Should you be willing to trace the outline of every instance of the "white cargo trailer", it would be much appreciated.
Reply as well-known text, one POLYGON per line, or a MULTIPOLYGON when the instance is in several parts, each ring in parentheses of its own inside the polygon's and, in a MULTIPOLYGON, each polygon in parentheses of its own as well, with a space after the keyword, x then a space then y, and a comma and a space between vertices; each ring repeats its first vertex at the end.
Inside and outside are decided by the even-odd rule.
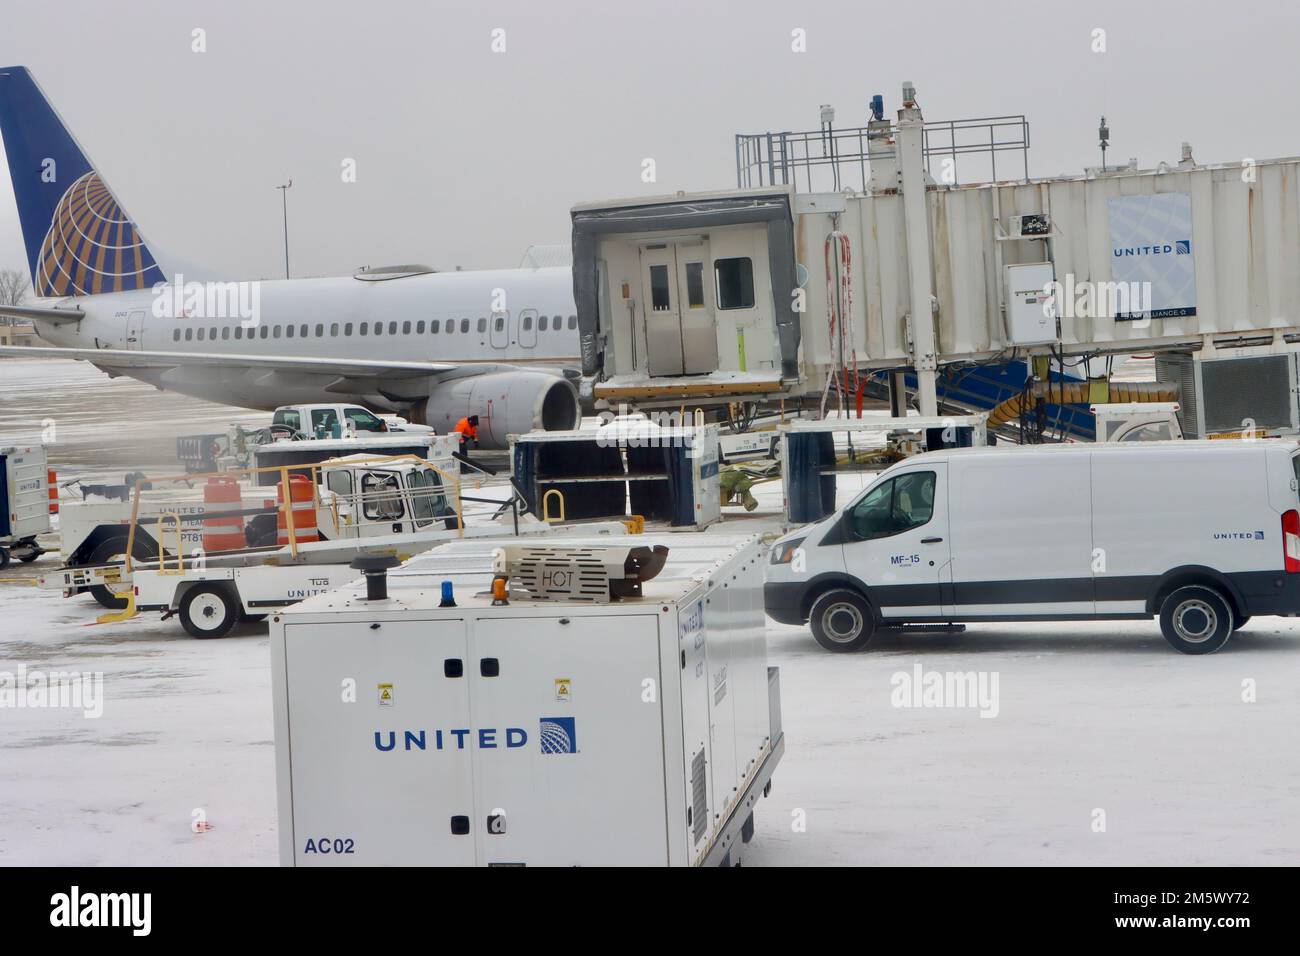
POLYGON ((45 449, 42 445, 0 447, 0 568, 9 565, 11 555, 26 563, 44 553, 36 537, 51 530, 49 479, 45 449))
POLYGON ((271 634, 281 862, 286 865, 700 865, 734 863, 753 832, 753 811, 785 746, 780 726, 778 674, 767 667, 761 592, 760 546, 754 537, 649 535, 530 543, 469 541, 444 545, 389 575, 382 598, 354 586, 310 599, 273 617, 271 634), (510 579, 508 598, 492 598, 494 544, 507 547, 501 566, 510 579), (646 555, 668 548, 662 570, 648 581, 646 555), (583 570, 584 590, 560 595, 575 564, 583 570), (355 699, 339 691, 351 681, 355 699), (550 590, 537 584, 544 569, 550 590), (525 578, 539 591, 521 591, 525 578))

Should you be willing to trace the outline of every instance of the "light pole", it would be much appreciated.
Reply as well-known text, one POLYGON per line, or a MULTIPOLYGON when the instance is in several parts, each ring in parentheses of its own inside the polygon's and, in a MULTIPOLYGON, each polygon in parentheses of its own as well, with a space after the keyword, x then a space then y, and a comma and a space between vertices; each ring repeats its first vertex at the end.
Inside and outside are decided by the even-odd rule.
POLYGON ((287 228, 287 189, 293 185, 291 179, 285 184, 275 187, 282 192, 282 203, 284 226, 285 271, 286 280, 290 277, 289 270, 289 252, 287 228))

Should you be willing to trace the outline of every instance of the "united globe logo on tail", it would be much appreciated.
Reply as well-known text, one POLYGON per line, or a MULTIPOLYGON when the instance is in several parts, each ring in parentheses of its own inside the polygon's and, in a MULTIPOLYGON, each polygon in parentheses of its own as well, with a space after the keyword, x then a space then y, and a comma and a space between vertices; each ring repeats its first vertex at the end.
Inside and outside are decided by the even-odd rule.
POLYGON ((34 284, 40 296, 80 295, 147 288, 165 279, 132 221, 128 218, 97 172, 91 171, 72 184, 59 203, 40 250, 34 284))

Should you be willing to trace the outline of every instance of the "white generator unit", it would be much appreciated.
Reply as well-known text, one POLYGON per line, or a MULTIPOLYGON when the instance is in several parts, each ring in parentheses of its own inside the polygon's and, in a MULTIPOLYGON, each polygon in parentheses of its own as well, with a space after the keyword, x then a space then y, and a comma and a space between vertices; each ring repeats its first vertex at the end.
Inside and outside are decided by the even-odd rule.
POLYGON ((492 584, 510 541, 459 541, 435 549, 390 572, 370 571, 366 587, 355 584, 303 602, 273 617, 271 635, 281 862, 286 865, 680 865, 734 865, 754 831, 754 810, 785 747, 780 724, 778 671, 767 667, 760 545, 755 537, 659 535, 629 536, 622 561, 613 561, 611 539, 565 539, 564 548, 589 547, 603 552, 610 580, 638 576, 641 592, 605 602, 527 599, 492 584), (669 549, 662 566, 633 559, 632 551, 669 549))
POLYGON ((51 530, 50 510, 51 502, 58 499, 51 497, 46 452, 42 445, 0 447, 0 568, 9 565, 11 555, 24 562, 33 560, 44 552, 37 542, 37 536, 51 530))

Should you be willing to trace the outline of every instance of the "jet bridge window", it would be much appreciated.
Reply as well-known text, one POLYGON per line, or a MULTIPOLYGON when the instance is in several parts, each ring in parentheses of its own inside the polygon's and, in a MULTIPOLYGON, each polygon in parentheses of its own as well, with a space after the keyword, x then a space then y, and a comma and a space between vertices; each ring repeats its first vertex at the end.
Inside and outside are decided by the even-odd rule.
POLYGON ((751 308, 755 305, 752 260, 747 256, 714 260, 717 307, 721 310, 751 308))
POLYGON ((363 514, 367 519, 377 521, 392 521, 401 519, 405 512, 402 502, 396 474, 381 472, 367 472, 362 478, 363 514))
POLYGON ((874 487, 851 511, 851 524, 853 536, 860 541, 892 536, 926 524, 932 519, 936 478, 934 472, 926 471, 900 475, 874 487))
POLYGON ((668 278, 668 267, 664 265, 652 265, 650 269, 651 287, 651 303, 653 311, 667 311, 671 308, 668 278))
POLYGON ((687 262, 686 269, 688 308, 704 308, 703 262, 687 262))

